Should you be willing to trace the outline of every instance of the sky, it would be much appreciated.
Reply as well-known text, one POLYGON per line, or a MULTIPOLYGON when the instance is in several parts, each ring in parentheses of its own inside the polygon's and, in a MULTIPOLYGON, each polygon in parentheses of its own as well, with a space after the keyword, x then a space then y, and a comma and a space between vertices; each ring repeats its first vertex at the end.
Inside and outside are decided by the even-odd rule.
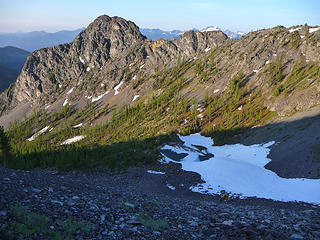
POLYGON ((165 30, 189 30, 195 28, 200 29, 210 26, 217 26, 223 29, 228 29, 232 31, 241 31, 248 32, 254 30, 282 25, 286 27, 303 24, 314 25, 320 25, 320 0, 197 0, 163 0, 159 1, 141 0, 58 0, 51 1, 38 0, 0 0, 0 32, 16 32, 20 31, 25 32, 43 30, 49 32, 55 32, 61 30, 72 30, 87 26, 97 17, 104 14, 111 16, 119 16, 134 22, 141 28, 159 28, 165 30))

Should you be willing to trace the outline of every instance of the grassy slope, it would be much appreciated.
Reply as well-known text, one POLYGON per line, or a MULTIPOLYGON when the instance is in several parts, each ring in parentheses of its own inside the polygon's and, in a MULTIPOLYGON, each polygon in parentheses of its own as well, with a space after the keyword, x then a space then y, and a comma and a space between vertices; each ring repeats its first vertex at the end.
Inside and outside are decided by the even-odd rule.
POLYGON ((227 54, 228 46, 213 50, 199 61, 178 61, 177 66, 168 70, 159 71, 152 77, 156 82, 157 88, 152 95, 144 97, 132 106, 124 105, 117 111, 108 107, 100 108, 95 104, 89 102, 84 111, 80 112, 69 106, 64 107, 61 111, 48 114, 44 112, 36 112, 29 118, 22 122, 13 124, 8 132, 11 142, 13 157, 9 166, 16 168, 31 169, 35 167, 56 167, 61 170, 77 168, 85 169, 105 165, 111 168, 120 170, 129 166, 152 162, 161 157, 158 148, 162 143, 171 139, 174 133, 189 134, 195 132, 202 132, 207 135, 214 137, 216 143, 223 143, 228 137, 244 132, 253 126, 263 124, 270 120, 277 113, 268 111, 264 104, 268 96, 272 97, 271 101, 276 98, 310 86, 310 78, 317 82, 320 78, 320 72, 318 62, 307 62, 302 58, 296 61, 290 73, 285 67, 282 55, 264 67, 258 76, 258 82, 263 81, 264 87, 258 88, 251 88, 248 83, 248 75, 240 69, 230 77, 226 90, 210 94, 206 91, 198 91, 204 86, 208 86, 228 73, 228 66, 224 66, 221 62, 221 54, 227 54), (32 135, 32 129, 40 130, 48 125, 54 127, 54 131, 39 135, 33 142, 24 141, 32 135), (96 118, 112 112, 111 120, 102 125, 88 127, 89 123, 96 118), (72 145, 60 146, 60 142, 77 135, 86 135, 85 139, 72 145), (71 126, 84 121, 84 126, 79 129, 75 129, 71 126), (202 93, 202 97, 193 93, 202 93))

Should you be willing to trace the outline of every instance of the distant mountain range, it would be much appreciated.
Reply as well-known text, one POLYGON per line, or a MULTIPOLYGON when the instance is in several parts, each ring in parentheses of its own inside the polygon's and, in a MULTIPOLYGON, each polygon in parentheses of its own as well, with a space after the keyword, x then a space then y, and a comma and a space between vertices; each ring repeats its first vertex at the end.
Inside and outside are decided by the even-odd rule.
MULTIPOLYGON (((178 30, 166 31, 159 29, 158 29, 141 28, 140 30, 142 34, 149 38, 153 40, 158 40, 162 38, 168 40, 172 40, 180 37, 185 31, 178 30)), ((209 27, 199 30, 200 29, 191 29, 194 30, 203 32, 214 31, 221 31, 225 33, 229 38, 234 39, 238 39, 242 37, 246 33, 242 32, 238 31, 239 32, 233 32, 229 30, 222 30, 221 28, 213 26, 209 26, 209 27)))
MULTIPOLYGON (((0 33, 0 47, 13 46, 19 48, 24 49, 30 52, 46 47, 51 47, 60 44, 72 42, 74 39, 84 28, 80 28, 72 31, 66 30, 61 31, 53 33, 49 33, 44 31, 37 31, 21 33, 0 33)), ((178 30, 166 31, 159 29, 140 28, 141 33, 150 39, 154 40, 158 40, 162 38, 168 40, 172 40, 177 38, 181 36, 185 31, 178 30)), ((192 29, 199 31, 215 31, 220 30, 224 32, 229 38, 233 39, 237 39, 241 37, 245 33, 239 32, 234 32, 227 30, 221 30, 220 28, 211 26, 200 30, 196 29, 192 29)))
POLYGON ((17 77, 20 73, 23 66, 29 54, 29 52, 15 47, 3 47, 5 48, 0 48, 0 92, 1 92, 6 89, 9 85, 15 81, 17 77))
POLYGON ((44 31, 37 31, 21 33, 0 33, 0 47, 11 46, 24 49, 28 51, 32 52, 41 48, 54 46, 60 44, 72 42, 74 39, 84 28, 80 28, 82 29, 78 29, 71 31, 65 30, 53 33, 49 33, 44 31))

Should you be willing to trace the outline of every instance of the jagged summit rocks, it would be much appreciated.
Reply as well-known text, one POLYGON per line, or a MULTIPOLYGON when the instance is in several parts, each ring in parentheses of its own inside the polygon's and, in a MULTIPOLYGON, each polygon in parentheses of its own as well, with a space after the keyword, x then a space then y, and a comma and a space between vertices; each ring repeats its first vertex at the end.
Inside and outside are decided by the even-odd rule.
POLYGON ((20 103, 29 102, 36 103, 40 105, 57 100, 63 91, 68 87, 72 87, 76 86, 79 92, 86 92, 81 95, 100 94, 104 91, 109 91, 119 83, 124 80, 129 83, 128 75, 134 75, 134 71, 128 74, 128 66, 133 69, 137 69, 145 65, 143 76, 151 75, 156 68, 160 69, 167 64, 172 64, 171 61, 178 58, 178 56, 189 58, 200 52, 223 43, 228 39, 224 33, 220 32, 208 32, 204 33, 192 31, 183 34, 180 38, 173 41, 161 40, 157 42, 153 42, 141 34, 138 27, 132 22, 119 17, 111 17, 104 15, 99 17, 77 36, 73 42, 67 44, 63 44, 50 48, 43 48, 32 53, 28 58, 14 86, 13 86, 0 96, 1 107, 0 108, 0 114, 8 109, 12 109, 20 103), (103 85, 104 89, 100 91, 98 85, 103 85), (91 85, 90 90, 88 85, 91 85))

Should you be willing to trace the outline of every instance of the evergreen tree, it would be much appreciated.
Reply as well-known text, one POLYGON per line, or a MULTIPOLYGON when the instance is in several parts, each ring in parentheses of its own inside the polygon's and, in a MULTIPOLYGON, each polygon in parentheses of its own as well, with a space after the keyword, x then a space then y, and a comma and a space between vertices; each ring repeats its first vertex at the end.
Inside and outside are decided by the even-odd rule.
POLYGON ((4 130, 4 129, 1 125, 0 127, 0 155, 3 162, 4 167, 7 167, 8 163, 9 160, 11 156, 10 155, 10 145, 8 137, 4 130))

